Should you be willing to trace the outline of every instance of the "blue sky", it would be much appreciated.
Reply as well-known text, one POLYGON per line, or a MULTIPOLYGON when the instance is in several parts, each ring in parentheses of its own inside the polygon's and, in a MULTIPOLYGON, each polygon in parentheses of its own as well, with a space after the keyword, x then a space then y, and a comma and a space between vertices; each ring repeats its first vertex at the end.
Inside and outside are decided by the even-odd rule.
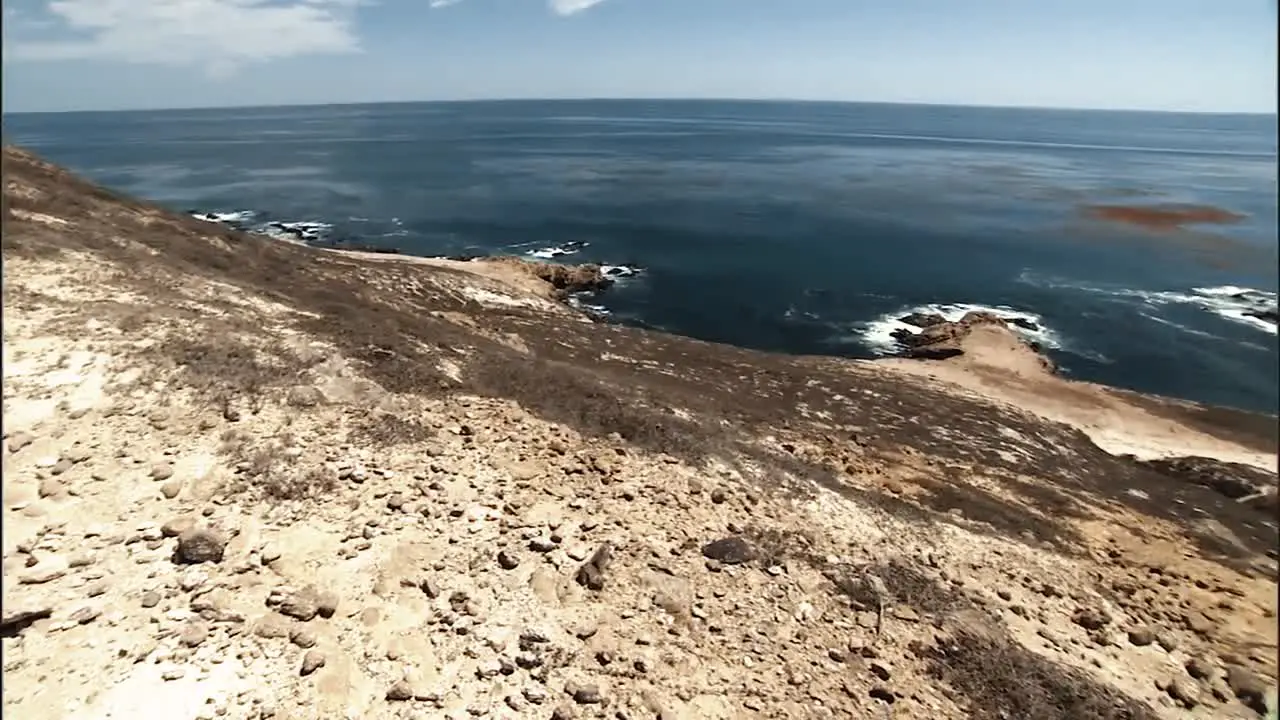
POLYGON ((7 0, 4 21, 3 99, 5 111, 143 108, 453 99, 592 97, 732 97, 1275 113, 1276 109, 1276 0, 7 0))

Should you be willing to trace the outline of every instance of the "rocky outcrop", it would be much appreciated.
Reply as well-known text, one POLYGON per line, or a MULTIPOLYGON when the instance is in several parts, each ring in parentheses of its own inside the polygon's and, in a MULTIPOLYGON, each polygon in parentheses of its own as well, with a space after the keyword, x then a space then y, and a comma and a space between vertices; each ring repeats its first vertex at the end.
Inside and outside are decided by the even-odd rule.
POLYGON ((918 333, 904 329, 893 332, 893 336, 903 348, 901 355, 908 358, 934 360, 948 359, 965 354, 970 337, 979 329, 993 329, 1011 341, 1038 355, 1040 363, 1045 370, 1053 373, 1054 367, 1049 358, 1039 355, 1040 349, 1037 345, 1022 338, 1012 329, 1010 325, 1032 330, 1039 329, 1034 323, 1021 318, 1007 319, 988 312, 974 311, 968 313, 957 321, 947 321, 939 315, 914 313, 901 318, 902 322, 921 328, 918 333))
POLYGON ((603 273, 600 266, 594 264, 564 265, 554 263, 533 261, 514 257, 493 258, 492 262, 507 264, 529 275, 550 284, 559 294, 566 295, 578 292, 594 292, 609 288, 614 281, 603 273))

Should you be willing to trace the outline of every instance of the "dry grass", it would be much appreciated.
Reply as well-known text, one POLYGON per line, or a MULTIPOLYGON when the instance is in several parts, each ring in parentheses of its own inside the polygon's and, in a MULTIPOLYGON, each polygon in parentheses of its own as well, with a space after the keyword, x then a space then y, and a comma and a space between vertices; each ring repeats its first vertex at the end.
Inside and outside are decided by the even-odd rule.
POLYGON ((348 441, 371 444, 382 447, 413 444, 425 442, 436 437, 437 431, 427 423, 416 418, 384 412, 365 412, 360 415, 348 434, 348 441))
POLYGON ((1158 716, 1149 706, 1097 682, 1081 671, 1054 663, 997 634, 965 631, 939 641, 934 646, 916 649, 928 662, 930 674, 955 690, 966 700, 972 719, 981 720, 1154 720, 1158 716))
POLYGON ((228 457, 235 464, 236 474, 224 489, 227 493, 274 501, 313 500, 329 493, 337 487, 338 481, 335 471, 320 465, 303 466, 290 450, 296 446, 296 440, 287 430, 268 440, 259 442, 249 434, 233 427, 223 432, 220 452, 228 457))

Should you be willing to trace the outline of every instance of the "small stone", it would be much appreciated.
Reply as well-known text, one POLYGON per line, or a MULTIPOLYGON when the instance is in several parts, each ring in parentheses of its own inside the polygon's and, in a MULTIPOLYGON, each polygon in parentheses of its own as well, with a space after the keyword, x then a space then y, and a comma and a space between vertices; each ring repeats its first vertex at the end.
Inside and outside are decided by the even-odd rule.
POLYGON ((392 701, 405 701, 413 699, 414 695, 411 685, 405 680, 400 680, 390 687, 386 694, 386 699, 392 701))
POLYGON ((1076 624, 1088 630, 1098 630, 1104 627, 1111 622, 1111 617, 1103 610, 1095 608, 1080 608, 1072 617, 1072 621, 1076 624))
POLYGON ((718 488, 713 490, 710 497, 712 502, 715 504, 723 504, 727 499, 727 493, 722 489, 718 488))
POLYGON ((161 676, 164 681, 176 681, 186 676, 186 669, 182 667, 172 667, 163 671, 161 676))
POLYGON ((313 673, 324 666, 326 662, 326 657, 322 652, 315 650, 310 650, 303 655, 300 671, 300 675, 305 677, 313 673))
POLYGON ((179 581, 179 585, 182 590, 188 592, 195 590, 205 584, 209 579, 208 574, 198 568, 195 568, 183 574, 179 581))
POLYGON ((145 591, 142 596, 140 603, 143 608, 153 608, 157 606, 162 599, 160 593, 153 591, 145 591))
POLYGON ((35 439, 32 434, 25 432, 16 432, 8 436, 8 448, 11 453, 17 452, 23 449, 32 443, 35 439))
POLYGON ((166 463, 155 463, 150 470, 150 475, 153 480, 160 481, 167 480, 173 476, 174 470, 172 466, 166 463))
POLYGON ((185 532, 195 526, 196 522, 195 518, 187 516, 174 518, 164 523, 160 529, 162 537, 171 538, 180 536, 185 532))
POLYGON ((500 567, 506 570, 512 570, 519 566, 520 560, 518 556, 507 550, 501 550, 497 556, 497 560, 500 567))
POLYGON ((888 704, 893 704, 896 700, 896 695, 890 690, 882 685, 876 685, 868 693, 870 697, 888 704))
POLYGON ((1169 696, 1180 703, 1187 708, 1193 708, 1199 703, 1200 691, 1198 686, 1194 681, 1184 678, 1175 678, 1169 685, 1167 689, 1169 696))
POLYGON ((305 649, 313 648, 317 643, 317 638, 314 632, 307 628, 299 626, 292 629, 290 633, 290 638, 291 642, 300 648, 305 649))
POLYGON ((193 622, 187 624, 183 629, 179 635, 179 642, 184 646, 192 648, 197 647, 204 643, 208 637, 209 631, 208 626, 202 622, 193 622))
POLYGON ((548 696, 547 691, 541 686, 533 685, 525 688, 522 692, 524 699, 533 704, 539 705, 545 702, 548 696))
POLYGON ((91 452, 86 448, 82 446, 74 446, 65 451, 62 458, 74 464, 80 464, 87 461, 91 458, 91 452))
POLYGON ((47 556, 21 572, 18 577, 20 584, 44 584, 63 577, 70 570, 70 564, 66 559, 60 556, 47 556))
POLYGON ((536 537, 529 541, 529 549, 535 552, 542 553, 546 553, 556 549, 557 543, 548 538, 542 537, 536 537))
POLYGON ((1193 657, 1186 662, 1185 668, 1189 676, 1198 680, 1209 679, 1214 673, 1214 666, 1204 658, 1200 657, 1193 657))
POLYGON ((6 603, 0 621, 0 635, 7 637, 14 637, 37 621, 46 619, 52 616, 53 608, 47 605, 30 605, 22 607, 17 607, 17 603, 6 603))
POLYGON ((71 469, 73 465, 71 461, 65 458, 61 458, 50 469, 50 473, 55 476, 62 475, 71 469))
POLYGON ((100 609, 91 607, 83 607, 70 614, 69 619, 81 625, 85 625, 91 622, 100 616, 102 611, 100 609))
POLYGON ((318 592, 316 598, 316 606, 317 614, 323 618, 330 618, 335 614, 340 603, 340 597, 334 592, 330 591, 318 592))
POLYGON ((194 527, 187 530, 178 536, 178 544, 175 559, 181 563, 194 564, 210 562, 217 563, 222 561, 228 538, 221 533, 211 529, 194 527))
POLYGON ((603 702, 603 696, 598 686, 584 683, 571 682, 566 685, 565 690, 578 704, 599 704, 603 702))
POLYGON ((180 494, 183 484, 181 480, 175 478, 164 482, 160 487, 160 491, 164 498, 169 499, 174 499, 180 494))
POLYGON ((426 596, 431 599, 436 599, 442 594, 443 589, 439 583, 435 578, 429 577, 424 579, 420 582, 419 586, 426 596))
POLYGON ((255 623, 253 630, 254 635, 262 638, 271 639, 275 639, 288 637, 292 629, 288 621, 276 615, 267 615, 255 623))
POLYGON ((288 391, 286 398, 287 404, 294 407, 309 408, 314 407, 324 402, 325 398, 322 392, 317 388, 313 386, 295 386, 288 391))
POLYGON ((1171 652, 1179 648, 1180 642, 1177 636, 1167 631, 1163 631, 1156 634, 1156 643, 1167 652, 1171 652))
POLYGON ((1131 644, 1141 647, 1151 645, 1156 639, 1156 632, 1149 627, 1143 625, 1139 627, 1131 628, 1128 632, 1128 638, 1131 644))
POLYGON ((52 477, 46 477, 40 481, 38 488, 38 494, 40 498, 56 497, 62 493, 64 488, 63 484, 59 479, 52 477))
POLYGON ((561 704, 554 709, 551 716, 551 720, 573 720, 575 717, 575 712, 572 706, 565 704, 561 704))
POLYGON ((590 590, 599 591, 603 589, 605 572, 611 562, 613 549, 611 543, 607 542, 601 544, 586 562, 581 566, 575 574, 575 581, 590 590))
POLYGON ((277 588, 269 594, 266 601, 267 605, 281 614, 304 622, 309 621, 319 614, 318 600, 316 592, 310 588, 297 592, 277 588))
POLYGON ((282 555, 278 545, 274 543, 268 543, 262 547, 260 554, 260 560, 263 565, 268 565, 280 559, 282 555))
POLYGON ((1227 668, 1226 681, 1231 690, 1242 703, 1260 715, 1264 715, 1268 712, 1267 701, 1268 684, 1260 677, 1248 669, 1238 665, 1232 665, 1227 668))
POLYGON ((709 543, 702 548, 702 554, 708 559, 727 565, 734 565, 749 562, 756 558, 756 551, 750 543, 740 536, 731 536, 709 543))

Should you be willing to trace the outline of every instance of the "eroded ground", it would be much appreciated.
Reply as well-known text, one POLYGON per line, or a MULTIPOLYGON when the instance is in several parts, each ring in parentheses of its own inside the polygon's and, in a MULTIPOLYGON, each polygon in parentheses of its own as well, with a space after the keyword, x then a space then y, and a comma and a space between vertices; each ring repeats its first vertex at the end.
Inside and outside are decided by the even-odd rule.
POLYGON ((4 254, 4 709, 22 718, 183 718, 748 717, 1038 718, 1259 717, 1276 676, 1275 510, 1113 453, 1166 458, 1171 447, 1267 468, 1254 484, 1274 486, 1275 420, 1112 394, 1099 410, 1097 390, 1003 367, 980 347, 945 363, 881 364, 777 356, 586 321, 506 265, 375 259, 270 242, 116 197, 23 154, 6 150, 4 254))

